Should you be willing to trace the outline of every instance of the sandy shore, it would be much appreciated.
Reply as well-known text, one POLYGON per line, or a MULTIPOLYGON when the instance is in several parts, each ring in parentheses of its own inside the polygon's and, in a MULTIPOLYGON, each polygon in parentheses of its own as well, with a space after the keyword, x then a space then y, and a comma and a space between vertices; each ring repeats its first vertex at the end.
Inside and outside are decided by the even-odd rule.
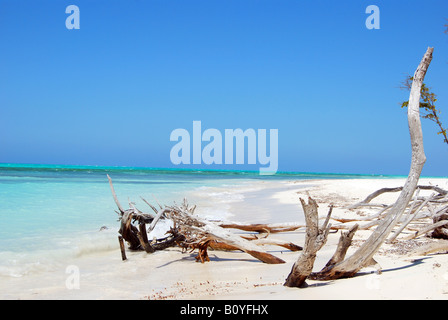
MULTIPOLYGON (((244 253, 234 252, 210 251, 211 263, 195 263, 195 253, 181 253, 179 249, 174 248, 149 255, 141 252, 128 252, 128 260, 123 262, 118 249, 79 257, 60 265, 59 269, 19 278, 0 279, 1 299, 226 299, 230 300, 247 299, 277 299, 282 300, 301 299, 448 299, 448 255, 443 254, 409 258, 401 246, 385 245, 375 257, 383 269, 380 275, 372 268, 363 270, 355 278, 332 281, 308 281, 309 287, 304 289, 286 288, 283 284, 300 252, 293 252, 277 247, 266 247, 268 251, 286 261, 286 264, 272 265, 264 264, 244 253), (71 285, 79 275, 79 288, 71 285)), ((304 221, 303 214, 299 205, 299 197, 312 196, 318 201, 321 215, 325 217, 329 203, 335 204, 334 217, 346 218, 369 215, 368 209, 346 210, 344 206, 358 202, 379 188, 402 186, 405 179, 366 179, 338 180, 325 180, 256 182, 256 188, 244 189, 244 199, 229 204, 235 221, 260 223, 304 221)), ((316 272, 321 269, 334 252, 339 237, 339 233, 330 235, 327 244, 318 254, 315 264, 316 272)), ((304 241, 304 228, 294 232, 271 235, 276 238, 289 240, 301 246, 304 241)), ((420 184, 433 184, 448 190, 448 179, 426 179, 421 179, 420 184)), ((372 231, 360 231, 355 235, 354 242, 360 244, 372 231)), ((399 193, 382 196, 375 201, 389 203, 397 197, 399 193)), ((236 187, 231 192, 243 192, 236 187)))

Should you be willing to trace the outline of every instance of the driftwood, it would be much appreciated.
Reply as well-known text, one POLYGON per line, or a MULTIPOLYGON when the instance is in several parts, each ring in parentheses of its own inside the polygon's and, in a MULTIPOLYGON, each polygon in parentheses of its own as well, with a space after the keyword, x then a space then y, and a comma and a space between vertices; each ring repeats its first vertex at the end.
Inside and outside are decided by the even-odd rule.
MULTIPOLYGON (((303 250, 294 264, 284 284, 291 287, 306 287, 306 279, 329 280, 353 276, 362 268, 375 264, 374 256, 384 243, 403 240, 398 236, 405 232, 411 232, 404 239, 414 238, 430 233, 434 237, 448 238, 448 191, 436 186, 417 185, 426 158, 424 153, 419 111, 420 89, 427 69, 431 61, 433 49, 428 48, 414 75, 408 107, 408 119, 412 150, 412 157, 409 175, 404 186, 380 189, 367 196, 364 200, 346 208, 351 209, 362 207, 381 207, 374 215, 355 219, 331 218, 331 207, 323 224, 319 226, 318 204, 310 196, 307 203, 300 199, 305 214, 306 226, 297 223, 271 224, 243 224, 236 222, 210 221, 194 213, 196 206, 190 206, 185 198, 181 205, 166 206, 157 208, 142 198, 153 212, 146 213, 139 210, 133 203, 129 203, 129 209, 124 209, 119 202, 109 176, 108 177, 113 197, 118 209, 120 223, 119 238, 122 259, 126 260, 124 241, 128 243, 130 250, 137 250, 149 253, 175 246, 182 248, 183 252, 198 250, 196 261, 204 262, 209 261, 208 249, 219 250, 235 250, 242 251, 263 262, 271 264, 284 263, 284 261, 261 248, 266 245, 277 245, 292 251, 303 250), (317 252, 325 245, 330 229, 337 230, 342 229, 340 239, 334 254, 322 270, 312 273, 317 252), (270 238, 270 234, 297 230, 306 227, 304 248, 289 242, 270 238), (357 230, 368 229, 375 227, 370 236, 352 255, 345 258, 357 230), (148 235, 162 218, 172 221, 172 225, 165 238, 149 240, 148 235), (394 204, 371 203, 372 200, 387 192, 401 192, 394 204), (420 196, 420 190, 431 190, 435 192, 429 197, 420 196), (250 234, 234 234, 231 229, 242 230, 250 234), (329 223, 331 219, 339 223, 333 225, 329 223)), ((421 254, 448 251, 447 241, 437 244, 432 244, 420 252, 421 254)))
MULTIPOLYGON (((433 48, 428 48, 419 65, 414 75, 410 95, 408 110, 408 121, 411 140, 412 155, 410 171, 404 186, 399 188, 394 188, 393 191, 400 191, 398 198, 392 206, 384 208, 384 216, 370 236, 350 257, 344 259, 345 253, 350 245, 353 234, 357 227, 353 227, 349 232, 342 235, 336 252, 327 264, 325 268, 313 277, 323 280, 331 280, 346 277, 352 277, 361 269, 374 263, 373 257, 390 234, 394 228, 401 220, 402 216, 407 208, 417 188, 419 178, 426 159, 423 146, 423 138, 420 120, 419 108, 420 92, 423 81, 427 70, 432 59, 433 48)), ((310 256, 306 258, 303 253, 298 259, 285 282, 285 286, 294 286, 298 287, 302 286, 305 280, 310 274, 310 263, 312 268, 316 252, 312 249, 310 256)), ((392 191, 391 189, 381 189, 368 197, 357 206, 365 204, 382 193, 392 191)), ((311 228, 311 234, 315 233, 315 226, 309 226, 307 222, 307 229, 311 228)), ((442 190, 435 190, 443 197, 447 194, 442 190)), ((308 250, 305 244, 304 253, 308 250)))
POLYGON ((410 257, 415 256, 423 256, 434 253, 443 253, 448 252, 448 241, 446 240, 440 240, 442 241, 429 243, 417 249, 416 249, 409 254, 410 257))
MULTIPOLYGON (((406 212, 397 220, 398 229, 393 231, 393 233, 387 241, 389 243, 396 241, 397 237, 406 230, 410 235, 400 238, 403 240, 410 240, 425 235, 436 238, 448 239, 448 223, 444 222, 448 219, 448 200, 447 191, 437 186, 428 186, 422 188, 424 190, 434 190, 437 192, 425 197, 418 195, 422 186, 418 186, 414 198, 410 201, 406 212)), ((346 223, 353 222, 367 222, 363 224, 359 224, 359 230, 366 230, 379 224, 385 217, 388 210, 392 208, 392 205, 382 204, 376 204, 385 207, 375 214, 365 217, 347 219, 339 218, 332 219, 341 223, 331 227, 334 229, 348 229, 351 227, 346 223)), ((396 188, 384 188, 374 192, 372 195, 387 192, 383 190, 402 190, 402 186, 396 188)), ((364 200, 355 205, 344 208, 358 208, 360 205, 365 206, 369 205, 364 200)))
POLYGON ((310 279, 318 279, 325 278, 325 274, 330 270, 338 263, 344 260, 346 253, 350 246, 352 242, 353 237, 358 229, 359 225, 355 223, 347 232, 343 232, 340 237, 335 253, 325 266, 320 272, 310 274, 310 279))
POLYGON ((433 221, 434 225, 437 225, 431 235, 431 236, 435 238, 439 238, 448 239, 448 223, 444 224, 441 222, 445 221, 445 223, 448 219, 448 206, 444 206, 442 209, 433 216, 433 221))
POLYGON ((317 252, 319 251, 326 242, 331 225, 329 223, 332 210, 331 206, 327 218, 321 227, 319 227, 318 206, 315 200, 310 197, 307 204, 303 199, 300 199, 305 214, 306 226, 306 232, 305 245, 303 251, 294 265, 284 285, 290 287, 305 287, 307 286, 305 281, 312 272, 313 267, 317 252))
POLYGON ((118 236, 119 243, 120 245, 120 249, 123 262, 124 260, 128 260, 127 259, 125 251, 125 248, 124 241, 122 236, 118 236))
MULTIPOLYGON (((376 191, 367 196, 365 199, 357 203, 347 207, 349 209, 353 209, 357 208, 361 206, 387 206, 383 204, 370 204, 370 201, 379 196, 385 193, 394 192, 398 192, 403 190, 402 186, 399 187, 389 188, 383 188, 376 191)), ((437 186, 427 186, 419 185, 418 184, 417 189, 424 190, 433 190, 437 192, 438 192, 438 196, 433 198, 435 202, 438 199, 444 198, 448 193, 447 191, 437 186)))
POLYGON ((219 222, 219 226, 223 228, 232 228, 247 231, 262 233, 266 232, 267 233, 274 233, 294 231, 306 226, 301 224, 296 223, 268 224, 244 224, 232 222, 219 222))
POLYGON ((181 247, 183 252, 198 250, 196 261, 206 262, 210 261, 207 250, 209 248, 216 250, 237 250, 242 251, 263 262, 270 264, 284 263, 283 260, 263 250, 262 246, 271 245, 280 246, 292 251, 297 251, 303 248, 290 242, 268 238, 270 233, 274 233, 295 230, 302 226, 295 224, 253 224, 227 223, 207 220, 194 213, 196 206, 190 206, 185 198, 182 205, 165 206, 158 209, 143 198, 144 202, 149 205, 153 213, 146 213, 139 210, 133 203, 129 203, 130 209, 124 209, 116 195, 111 178, 107 175, 113 197, 118 209, 120 225, 119 234, 119 241, 123 260, 126 259, 124 240, 128 243, 130 250, 144 251, 149 253, 175 246, 181 247), (148 233, 152 231, 161 219, 171 219, 172 225, 165 238, 148 241, 148 233), (238 235, 231 232, 231 228, 255 232, 259 234, 238 235))
POLYGON ((412 235, 405 237, 405 240, 408 240, 416 238, 429 232, 430 231, 434 230, 439 229, 435 234, 437 238, 443 238, 447 236, 446 232, 447 228, 441 228, 448 226, 448 220, 441 220, 437 222, 432 224, 429 224, 419 230, 412 235), (438 234, 441 233, 443 234, 438 234))
POLYGON ((374 255, 379 249, 389 235, 404 212, 410 201, 416 189, 421 172, 426 159, 423 147, 423 138, 421 126, 419 110, 420 91, 427 70, 432 59, 433 48, 428 48, 417 69, 414 76, 410 94, 408 109, 408 120, 412 151, 411 168, 407 179, 397 200, 387 214, 386 218, 379 224, 369 237, 354 254, 341 262, 336 264, 322 275, 326 279, 335 279, 343 277, 351 277, 364 267, 370 263, 374 255))
POLYGON ((209 241, 221 242, 234 247, 249 254, 254 257, 266 263, 275 264, 280 263, 284 263, 284 261, 266 252, 256 244, 239 236, 232 233, 228 230, 221 227, 217 224, 193 214, 185 200, 181 207, 170 207, 168 218, 174 222, 175 228, 179 233, 185 236, 185 240, 180 245, 187 249, 200 249, 198 257, 202 262, 207 260, 207 249, 209 241))

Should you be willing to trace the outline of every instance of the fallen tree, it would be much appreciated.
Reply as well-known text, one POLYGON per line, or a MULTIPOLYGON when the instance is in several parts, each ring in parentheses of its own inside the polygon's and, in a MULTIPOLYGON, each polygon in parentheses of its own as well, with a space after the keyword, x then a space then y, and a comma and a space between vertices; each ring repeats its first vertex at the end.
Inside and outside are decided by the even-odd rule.
POLYGON ((295 230, 302 226, 295 224, 251 224, 227 223, 207 220, 194 213, 196 206, 190 206, 185 198, 181 205, 175 205, 156 208, 143 198, 153 212, 147 213, 140 211, 133 203, 129 203, 130 208, 125 210, 118 200, 110 177, 108 177, 113 197, 118 208, 120 227, 118 237, 123 260, 126 260, 124 241, 128 242, 130 250, 145 251, 149 253, 175 246, 181 247, 185 251, 191 251, 198 250, 197 261, 205 262, 209 260, 207 249, 211 248, 217 250, 237 250, 242 251, 265 263, 272 264, 284 263, 283 260, 263 250, 262 245, 277 245, 293 251, 303 250, 301 246, 280 240, 268 238, 270 233, 274 233, 295 230), (153 230, 160 219, 169 219, 172 223, 167 237, 159 239, 148 240, 148 234, 153 230), (257 232, 257 234, 239 235, 229 232, 231 228, 257 232))

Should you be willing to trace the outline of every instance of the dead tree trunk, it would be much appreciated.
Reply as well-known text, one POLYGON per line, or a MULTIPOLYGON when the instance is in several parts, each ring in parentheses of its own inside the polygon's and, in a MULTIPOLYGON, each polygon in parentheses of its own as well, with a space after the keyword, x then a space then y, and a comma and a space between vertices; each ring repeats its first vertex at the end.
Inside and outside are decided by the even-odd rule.
POLYGON ((307 205, 303 199, 300 199, 304 211, 306 222, 306 233, 305 244, 302 252, 295 264, 294 264, 290 273, 284 285, 290 287, 305 287, 307 286, 305 281, 312 271, 317 252, 318 252, 325 243, 331 226, 328 222, 331 214, 331 207, 327 217, 327 218, 322 227, 319 227, 318 222, 318 206, 315 200, 310 197, 307 205))
POLYGON ((432 59, 433 48, 428 48, 417 69, 414 74, 410 95, 408 110, 408 122, 410 134, 412 150, 412 157, 410 171, 406 182, 397 200, 389 212, 387 216, 360 248, 351 256, 343 261, 335 265, 324 273, 321 273, 321 278, 329 280, 344 277, 351 277, 372 261, 374 255, 387 238, 408 205, 416 189, 421 172, 426 159, 423 146, 423 138, 421 126, 419 108, 420 102, 420 91, 427 70, 432 59))
MULTIPOLYGON (((408 110, 408 121, 412 150, 412 155, 410 171, 406 182, 397 200, 385 217, 371 235, 357 251, 347 259, 343 260, 357 226, 353 227, 348 233, 343 233, 335 253, 332 258, 322 270, 313 276, 323 281, 353 276, 361 269, 375 262, 373 256, 385 241, 405 211, 416 189, 421 172, 426 159, 423 146, 423 138, 421 126, 419 109, 420 103, 420 92, 426 72, 432 59, 433 48, 428 48, 414 75, 410 95, 408 110)), ((307 220, 307 236, 304 250, 294 265, 285 283, 286 286, 302 287, 306 278, 311 274, 317 250, 322 246, 317 240, 318 231, 317 224, 312 222, 309 217, 310 209, 304 206, 305 215, 307 220)))

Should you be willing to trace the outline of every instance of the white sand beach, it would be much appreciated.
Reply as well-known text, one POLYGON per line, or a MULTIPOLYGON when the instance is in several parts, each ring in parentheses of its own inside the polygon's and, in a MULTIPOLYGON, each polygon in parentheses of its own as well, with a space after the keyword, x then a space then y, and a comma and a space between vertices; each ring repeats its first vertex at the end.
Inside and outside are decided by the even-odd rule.
MULTIPOLYGON (((116 249, 83 255, 53 270, 16 278, 2 278, 0 284, 1 299, 224 299, 228 300, 249 299, 273 299, 277 300, 306 299, 448 299, 448 254, 409 257, 403 245, 385 244, 374 257, 383 269, 379 275, 373 268, 366 268, 353 278, 330 281, 307 281, 309 287, 301 289, 284 287, 283 284, 300 252, 292 252, 279 247, 266 247, 268 251, 287 262, 283 264, 271 265, 263 263, 242 252, 208 251, 211 261, 203 264, 195 262, 195 253, 182 253, 177 247, 147 255, 143 252, 127 252, 128 260, 122 261, 117 241, 116 249), (79 287, 72 287, 73 271, 79 271, 79 287)), ((233 213, 232 220, 241 222, 264 223, 304 221, 298 198, 311 196, 317 200, 321 216, 326 216, 330 202, 335 206, 333 217, 344 218, 365 216, 374 209, 347 210, 344 206, 358 202, 379 188, 403 186, 405 179, 335 179, 330 180, 274 181, 270 182, 254 181, 255 188, 234 188, 228 192, 245 194, 241 199, 230 204, 229 210, 233 213)), ((318 254, 314 267, 315 271, 319 271, 333 254, 340 235, 340 231, 330 234, 327 243, 318 254)), ((297 231, 270 235, 275 238, 286 239, 298 245, 303 245, 305 234, 303 227, 297 231)), ((448 179, 436 178, 421 178, 419 185, 436 185, 448 190, 448 179)), ((354 247, 369 236, 371 230, 357 231, 354 240, 354 247)), ((393 202, 399 193, 389 193, 375 200, 381 202, 393 202)), ((428 240, 425 236, 409 242, 413 248, 428 240)), ((350 248, 348 255, 354 251, 350 248)))

